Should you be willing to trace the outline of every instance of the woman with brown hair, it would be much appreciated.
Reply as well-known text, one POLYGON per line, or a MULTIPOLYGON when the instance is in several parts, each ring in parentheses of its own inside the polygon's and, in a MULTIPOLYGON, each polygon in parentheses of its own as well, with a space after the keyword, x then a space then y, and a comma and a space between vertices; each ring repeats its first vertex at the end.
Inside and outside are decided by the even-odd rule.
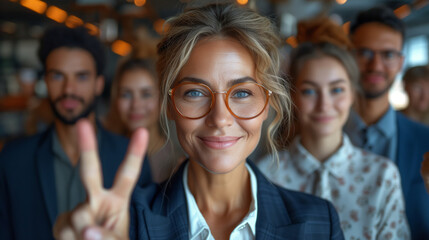
POLYGON ((115 133, 130 137, 135 130, 142 127, 146 128, 149 132, 149 140, 147 153, 151 169, 152 177, 155 182, 160 183, 164 181, 170 177, 176 168, 184 158, 182 152, 172 141, 168 141, 162 131, 160 123, 160 102, 157 77, 154 62, 150 59, 130 57, 125 59, 120 63, 113 81, 111 91, 111 102, 109 112, 105 119, 105 127, 115 133))

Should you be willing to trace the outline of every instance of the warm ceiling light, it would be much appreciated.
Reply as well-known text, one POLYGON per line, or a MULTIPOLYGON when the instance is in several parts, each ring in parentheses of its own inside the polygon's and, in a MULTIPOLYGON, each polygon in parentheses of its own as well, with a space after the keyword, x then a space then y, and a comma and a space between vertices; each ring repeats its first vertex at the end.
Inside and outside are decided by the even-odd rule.
POLYGON ((346 0, 336 0, 336 2, 340 5, 342 5, 346 3, 348 1, 346 0))
POLYGON ((36 12, 40 14, 43 14, 45 11, 47 7, 47 5, 45 2, 38 0, 21 0, 20 4, 25 7, 36 12))
POLYGON ((63 23, 67 17, 67 12, 55 6, 51 6, 47 9, 46 14, 46 16, 51 19, 59 23, 63 23))
POLYGON ((286 43, 293 47, 294 48, 296 48, 298 46, 298 42, 295 36, 290 36, 292 37, 288 37, 286 40, 286 43))
POLYGON ((83 20, 73 15, 70 15, 66 20, 65 25, 70 28, 74 28, 79 26, 83 24, 83 20))
POLYGON ((395 15, 399 18, 401 18, 401 19, 406 17, 411 13, 411 9, 410 9, 409 5, 405 5, 407 4, 403 5, 395 10, 394 11, 395 15))
POLYGON ((137 7, 141 7, 145 5, 146 4, 146 0, 134 0, 134 3, 137 7))
POLYGON ((93 24, 89 23, 85 23, 84 27, 85 25, 85 29, 86 28, 88 29, 90 34, 96 36, 99 34, 99 28, 93 24))
POLYGON ((153 27, 156 32, 161 35, 162 34, 167 31, 169 27, 168 23, 166 23, 164 19, 159 19, 154 22, 153 27))
POLYGON ((132 48, 130 44, 124 41, 120 40, 117 40, 113 42, 111 46, 113 52, 121 56, 126 56, 127 54, 131 52, 132 48))
POLYGON ((248 2, 248 0, 236 0, 238 4, 242 5, 246 5, 248 2))

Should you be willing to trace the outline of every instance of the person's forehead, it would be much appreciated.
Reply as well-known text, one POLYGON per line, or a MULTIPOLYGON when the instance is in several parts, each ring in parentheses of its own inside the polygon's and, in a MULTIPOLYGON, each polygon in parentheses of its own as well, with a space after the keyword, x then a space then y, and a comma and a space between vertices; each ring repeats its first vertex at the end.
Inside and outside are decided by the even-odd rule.
POLYGON ((402 36, 400 32, 385 24, 377 22, 371 22, 360 25, 355 31, 352 35, 351 39, 353 43, 356 47, 365 47, 378 46, 381 48, 395 48, 393 49, 399 48, 399 51, 402 47, 402 36))
POLYGON ((71 47, 59 47, 61 48, 54 49, 48 56, 46 60, 46 66, 47 70, 54 68, 58 70, 62 68, 75 69, 75 70, 82 69, 94 71, 96 70, 96 65, 95 60, 91 54, 91 53, 84 49, 71 47))

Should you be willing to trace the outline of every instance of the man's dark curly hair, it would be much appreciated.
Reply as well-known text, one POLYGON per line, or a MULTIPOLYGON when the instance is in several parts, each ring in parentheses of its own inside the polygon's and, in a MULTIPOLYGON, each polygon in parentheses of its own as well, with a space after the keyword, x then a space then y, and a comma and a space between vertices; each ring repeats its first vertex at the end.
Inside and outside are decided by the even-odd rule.
POLYGON ((105 54, 104 49, 102 44, 98 38, 89 34, 87 30, 83 27, 74 28, 70 28, 63 26, 58 26, 47 29, 41 39, 39 48, 38 53, 39 58, 44 68, 44 72, 46 69, 46 62, 47 58, 52 51, 58 48, 64 47, 73 48, 79 48, 89 52, 92 56, 95 62, 96 67, 97 75, 101 75, 103 73, 105 64, 105 54))
POLYGON ((405 28, 404 24, 394 13, 390 8, 383 6, 378 6, 359 13, 356 18, 354 22, 353 21, 351 25, 350 32, 353 35, 357 28, 366 23, 375 22, 383 24, 397 31, 401 34, 403 41, 405 38, 405 28))

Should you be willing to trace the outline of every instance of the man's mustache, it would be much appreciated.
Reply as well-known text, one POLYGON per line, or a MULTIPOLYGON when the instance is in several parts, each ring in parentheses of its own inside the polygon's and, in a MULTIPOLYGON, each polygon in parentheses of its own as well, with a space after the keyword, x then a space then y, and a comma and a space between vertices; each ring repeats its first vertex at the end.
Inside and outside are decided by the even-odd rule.
POLYGON ((65 99, 71 99, 76 100, 82 103, 83 104, 85 103, 84 99, 78 96, 70 94, 65 94, 67 95, 63 95, 55 99, 54 102, 55 104, 65 99))
POLYGON ((373 71, 369 71, 371 72, 367 72, 363 74, 365 77, 369 75, 375 75, 385 78, 383 79, 387 79, 387 74, 385 73, 373 71))

